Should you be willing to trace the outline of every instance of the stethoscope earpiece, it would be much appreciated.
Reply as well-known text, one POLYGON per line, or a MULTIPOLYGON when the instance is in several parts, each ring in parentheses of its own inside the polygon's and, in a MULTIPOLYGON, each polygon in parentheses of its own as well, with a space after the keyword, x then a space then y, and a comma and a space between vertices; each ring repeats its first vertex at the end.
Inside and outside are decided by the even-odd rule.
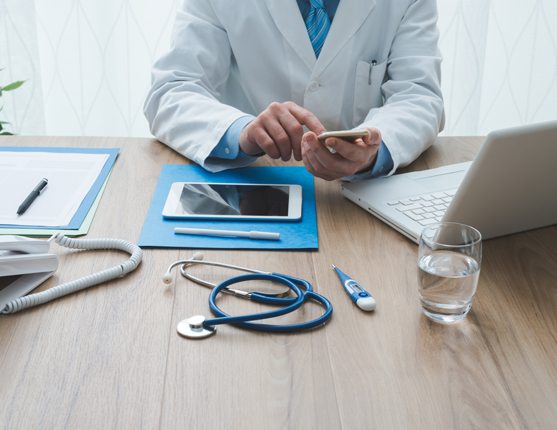
MULTIPOLYGON (((171 272, 171 269, 174 265, 169 268, 165 274, 164 274, 162 279, 165 284, 171 284, 173 279, 171 272)), ((191 259, 192 260, 200 261, 204 259, 204 255, 203 253, 199 251, 194 254, 191 259)))
POLYGON ((173 278, 171 273, 170 272, 166 272, 163 277, 162 279, 165 284, 169 284, 172 283, 173 278))
POLYGON ((195 260, 203 260, 204 256, 204 255, 201 251, 197 252, 193 255, 192 259, 195 260))

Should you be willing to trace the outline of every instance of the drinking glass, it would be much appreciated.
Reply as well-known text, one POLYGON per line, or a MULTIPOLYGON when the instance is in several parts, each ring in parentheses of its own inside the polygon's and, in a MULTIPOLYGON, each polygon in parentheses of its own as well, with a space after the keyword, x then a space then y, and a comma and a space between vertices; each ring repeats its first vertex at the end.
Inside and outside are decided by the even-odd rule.
POLYGON ((482 239, 479 231, 469 226, 457 223, 442 222, 428 225, 421 233, 418 258, 419 293, 424 314, 435 321, 449 323, 458 321, 464 318, 470 310, 473 298, 475 294, 480 273, 482 252, 482 239))

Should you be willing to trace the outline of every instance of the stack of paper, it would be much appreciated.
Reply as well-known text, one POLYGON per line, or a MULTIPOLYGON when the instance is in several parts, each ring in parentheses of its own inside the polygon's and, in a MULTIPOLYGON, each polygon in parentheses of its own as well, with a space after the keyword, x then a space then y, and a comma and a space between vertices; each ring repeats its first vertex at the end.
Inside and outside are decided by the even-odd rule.
POLYGON ((0 234, 11 234, 35 236, 48 236, 62 229, 67 236, 79 236, 87 233, 119 149, 63 148, 36 148, 2 147, 0 151, 0 222, 0 234), (47 178, 48 184, 42 193, 23 214, 17 215, 17 209, 42 178, 47 178))

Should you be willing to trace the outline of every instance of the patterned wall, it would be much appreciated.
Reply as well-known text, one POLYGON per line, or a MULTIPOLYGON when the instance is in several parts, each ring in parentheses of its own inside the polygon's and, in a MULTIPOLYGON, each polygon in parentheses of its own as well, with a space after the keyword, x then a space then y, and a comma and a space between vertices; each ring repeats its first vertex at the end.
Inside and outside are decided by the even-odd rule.
MULTIPOLYGON (((29 80, 21 88, 2 97, 5 108, 1 115, 14 123, 15 130, 22 134, 149 136, 148 127, 142 113, 143 100, 150 83, 150 66, 168 46, 173 17, 180 0, 0 0, 0 68, 7 67, 0 75, 0 86, 21 78, 29 80)), ((557 118, 557 24, 557 0, 439 0, 441 40, 440 44, 444 57, 442 82, 447 113, 446 135, 482 135, 493 129, 557 118)))

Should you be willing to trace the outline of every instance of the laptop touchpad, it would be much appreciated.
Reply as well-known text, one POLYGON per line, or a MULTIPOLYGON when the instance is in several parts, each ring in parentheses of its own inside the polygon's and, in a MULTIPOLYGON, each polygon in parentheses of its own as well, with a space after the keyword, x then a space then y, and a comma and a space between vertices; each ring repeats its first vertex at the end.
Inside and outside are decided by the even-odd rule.
POLYGON ((462 181, 465 175, 467 170, 462 170, 456 172, 439 174, 425 177, 412 179, 412 180, 420 185, 432 190, 436 190, 450 188, 457 188, 462 181))

